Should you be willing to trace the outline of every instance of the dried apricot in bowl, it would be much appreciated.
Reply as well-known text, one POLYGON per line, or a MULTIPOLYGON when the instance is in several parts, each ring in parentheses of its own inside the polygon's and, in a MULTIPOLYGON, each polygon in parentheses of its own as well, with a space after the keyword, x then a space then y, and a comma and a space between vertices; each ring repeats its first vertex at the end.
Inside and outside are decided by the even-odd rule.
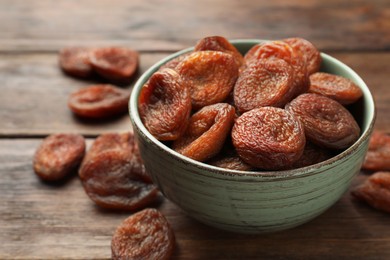
MULTIPOLYGON (((162 142, 156 139, 145 127, 140 118, 138 108, 138 98, 143 85, 148 81, 152 74, 168 61, 185 53, 192 52, 192 47, 169 56, 152 66, 135 84, 129 104, 129 111, 134 131, 136 132, 141 155, 148 171, 163 194, 191 217, 213 227, 240 233, 265 233, 288 229, 305 223, 321 214, 336 202, 348 189, 352 179, 359 171, 365 155, 375 119, 375 108, 372 96, 366 84, 356 73, 344 64, 328 55, 321 53, 322 60, 321 71, 339 75, 352 79, 363 91, 363 97, 350 108, 352 113, 357 119, 361 132, 357 140, 351 146, 325 161, 312 165, 296 169, 265 171, 244 171, 217 167, 188 158, 170 148, 170 143, 162 142)), ((253 46, 266 42, 261 40, 238 40, 230 42, 243 54, 247 53, 253 46)))

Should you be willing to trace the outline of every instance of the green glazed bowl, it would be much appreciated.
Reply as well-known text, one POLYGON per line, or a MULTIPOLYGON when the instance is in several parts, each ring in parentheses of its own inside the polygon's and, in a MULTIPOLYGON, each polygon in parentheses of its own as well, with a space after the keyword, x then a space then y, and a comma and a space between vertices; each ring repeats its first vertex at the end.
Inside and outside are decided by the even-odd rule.
MULTIPOLYGON (((134 87, 129 104, 130 119, 139 144, 140 152, 146 168, 163 194, 167 198, 178 206, 191 217, 210 226, 230 231, 242 233, 263 233, 284 230, 300 225, 314 218, 322 213, 335 203, 347 190, 354 176, 359 172, 366 153, 375 118, 375 108, 373 98, 368 88, 362 79, 351 69, 343 63, 328 55, 321 53, 323 60, 321 71, 337 74, 351 79, 363 90, 363 98, 356 103, 350 108, 361 128, 361 137, 350 147, 329 160, 313 165, 297 169, 284 171, 252 172, 238 171, 219 168, 190 159, 174 151, 151 135, 142 123, 137 108, 138 98, 141 88, 151 75, 163 64, 181 54, 193 50, 189 48, 171 55, 155 64, 139 78, 134 87)), ((260 40, 233 40, 232 42, 240 52, 244 53, 254 45, 264 41, 260 40)))

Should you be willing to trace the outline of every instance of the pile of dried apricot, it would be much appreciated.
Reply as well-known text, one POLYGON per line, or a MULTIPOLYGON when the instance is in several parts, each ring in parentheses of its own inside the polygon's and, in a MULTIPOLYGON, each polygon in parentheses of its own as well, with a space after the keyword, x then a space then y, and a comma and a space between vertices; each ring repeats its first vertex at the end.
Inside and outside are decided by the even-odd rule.
POLYGON ((97 47, 93 48, 83 47, 65 47, 59 53, 59 65, 63 72, 73 77, 80 78, 90 78, 94 76, 98 76, 99 81, 103 81, 106 84, 95 84, 79 90, 71 94, 68 101, 68 106, 75 115, 86 118, 106 118, 117 115, 124 114, 127 110, 127 106, 130 95, 130 91, 118 87, 111 84, 117 84, 121 85, 129 83, 137 71, 139 63, 139 57, 138 52, 129 48, 121 47, 97 47))
POLYGON ((322 61, 320 53, 313 44, 303 38, 291 38, 278 41, 270 41, 258 44, 242 54, 224 37, 212 36, 201 39, 195 46, 193 51, 181 55, 169 61, 153 74, 140 91, 138 106, 141 119, 148 131, 159 140, 165 142, 174 150, 190 158, 214 165, 231 169, 252 170, 278 170, 289 169, 311 165, 327 159, 352 145, 360 137, 360 128, 355 119, 346 106, 355 102, 362 97, 362 90, 349 79, 319 71, 322 61))

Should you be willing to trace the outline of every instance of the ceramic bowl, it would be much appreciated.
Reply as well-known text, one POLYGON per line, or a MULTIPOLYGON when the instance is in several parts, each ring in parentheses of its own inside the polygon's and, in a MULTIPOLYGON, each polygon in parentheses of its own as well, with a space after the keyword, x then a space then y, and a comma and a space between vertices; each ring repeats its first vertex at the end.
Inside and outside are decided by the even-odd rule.
MULTIPOLYGON (((351 147, 328 160, 317 164, 302 168, 284 171, 249 172, 224 169, 205 164, 188 158, 174 151, 151 135, 141 121, 137 107, 138 98, 141 88, 151 75, 163 64, 181 54, 193 50, 189 48, 171 55, 155 64, 139 78, 134 87, 129 104, 130 117, 138 142, 141 154, 146 168, 165 197, 174 203, 191 217, 206 224, 217 228, 240 233, 263 233, 284 230, 300 225, 318 216, 334 204, 347 190, 354 176, 359 172, 368 147, 369 138, 372 132, 375 119, 375 111, 374 102, 369 89, 361 78, 349 67, 331 56, 321 53, 323 60, 321 71, 332 73, 352 79, 363 91, 363 98, 350 108, 361 128, 361 136, 351 147)), ((233 40, 232 42, 240 52, 244 53, 262 40, 233 40)))

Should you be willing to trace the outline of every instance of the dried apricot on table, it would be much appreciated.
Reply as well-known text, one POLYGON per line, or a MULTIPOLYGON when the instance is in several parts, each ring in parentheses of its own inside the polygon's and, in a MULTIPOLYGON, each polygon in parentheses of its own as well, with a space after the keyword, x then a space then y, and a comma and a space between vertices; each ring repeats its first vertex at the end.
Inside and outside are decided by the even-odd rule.
POLYGON ((269 170, 287 169, 302 156, 306 141, 303 126, 295 116, 283 109, 274 107, 261 107, 246 112, 239 117, 236 121, 231 132, 233 144, 242 160, 254 167, 269 170))
POLYGON ((86 192, 90 199, 95 202, 98 206, 109 209, 130 210, 137 210, 147 206, 158 198, 158 189, 151 183, 146 182, 139 174, 138 169, 135 169, 134 159, 125 151, 117 149, 110 149, 102 152, 83 162, 82 166, 79 171, 79 176, 86 192))
POLYGON ((86 78, 92 75, 93 71, 90 63, 89 54, 92 50, 92 48, 82 47, 66 47, 61 49, 59 53, 59 65, 62 70, 67 74, 75 77, 86 78))
POLYGON ((170 259, 175 247, 175 239, 173 231, 163 214, 157 210, 148 208, 134 214, 127 218, 118 226, 113 235, 111 243, 112 257, 113 260, 120 259, 134 259, 165 260, 170 259))
POLYGON ((90 63, 94 71, 95 71, 104 78, 110 81, 117 83, 128 83, 136 72, 138 68, 139 62, 139 57, 138 52, 134 50, 129 48, 119 47, 102 47, 96 48, 90 53, 90 63))
POLYGON ((202 39, 198 41, 194 48, 194 51, 207 51, 205 50, 218 51, 225 52, 231 54, 234 58, 238 66, 238 67, 242 67, 245 63, 244 58, 234 45, 229 42, 225 37, 219 36, 210 36, 208 37, 202 38, 202 39))
POLYGON ((35 152, 33 162, 33 167, 36 174, 42 179, 46 181, 57 181, 63 179, 76 171, 84 156, 85 152, 85 141, 82 135, 76 134, 68 134, 63 133, 59 134, 54 134, 45 138, 35 152))
POLYGON ((238 76, 239 69, 233 56, 227 53, 216 51, 198 51, 191 54, 176 67, 176 71, 180 74, 184 81, 188 82, 191 93, 192 109, 197 110, 205 106, 222 102, 226 99, 233 88, 238 76))
POLYGON ((256 108, 266 106, 271 106, 282 107, 293 98, 295 94, 294 87, 294 74, 292 66, 283 60, 279 59, 274 59, 270 60, 260 60, 250 63, 240 75, 234 87, 234 103, 240 113, 256 108))
POLYGON ((390 135, 383 132, 378 131, 374 131, 370 139, 368 151, 365 158, 362 168, 367 170, 378 171, 390 171, 390 135))
POLYGON ((88 151, 79 170, 79 174, 85 189, 90 198, 97 204, 103 207, 108 208, 131 210, 144 207, 155 200, 157 196, 157 191, 153 185, 150 177, 146 171, 143 165, 133 133, 129 132, 123 133, 108 133, 100 135, 93 143, 91 147, 88 151))
POLYGON ((352 195, 358 199, 365 202, 374 208, 390 213, 390 172, 376 172, 367 178, 363 183, 352 190, 352 195))
POLYGON ((319 51, 312 43, 305 39, 297 37, 293 37, 295 38, 289 38, 282 40, 287 43, 295 49, 301 52, 305 59, 306 63, 307 71, 309 75, 319 71, 322 61, 321 55, 319 51))
POLYGON ((176 71, 167 68, 154 73, 146 84, 142 88, 138 100, 138 108, 141 120, 150 133, 159 140, 167 141, 168 140, 175 140, 183 134, 187 126, 191 111, 191 98, 189 86, 176 71))
POLYGON ((351 80, 341 76, 336 75, 323 72, 318 72, 310 75, 310 81, 311 83, 308 92, 320 94, 326 96, 335 100, 344 105, 352 104, 362 97, 363 93, 361 89, 351 80))
POLYGON ((184 135, 173 143, 172 148, 178 152, 192 159, 203 162, 218 154, 224 144, 226 138, 230 131, 234 121, 235 115, 235 110, 233 106, 225 103, 220 103, 212 105, 206 106, 197 112, 190 118, 190 122, 184 135))
POLYGON ((300 119, 304 126, 306 137, 315 144, 332 149, 344 149, 350 146, 359 138, 360 132, 360 128, 353 116, 346 108, 336 101, 324 96, 312 93, 306 93, 299 96, 286 105, 286 110, 292 113, 300 119))
POLYGON ((112 85, 102 84, 104 85, 93 85, 79 90, 72 93, 69 97, 68 102, 68 106, 72 112, 81 117, 92 118, 105 118, 110 116, 114 116, 125 113, 128 108, 128 101, 131 93, 127 90, 116 87, 112 85))

